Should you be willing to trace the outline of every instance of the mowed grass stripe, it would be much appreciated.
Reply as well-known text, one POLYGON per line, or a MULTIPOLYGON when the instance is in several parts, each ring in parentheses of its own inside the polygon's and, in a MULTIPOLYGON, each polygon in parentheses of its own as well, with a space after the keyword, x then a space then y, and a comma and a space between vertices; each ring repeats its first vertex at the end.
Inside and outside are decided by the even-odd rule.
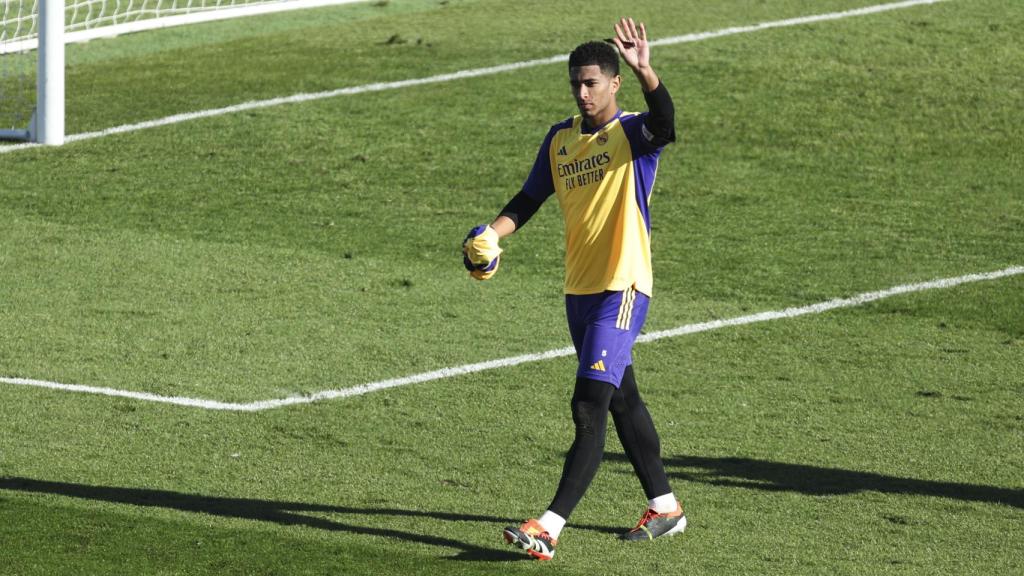
MULTIPOLYGON (((13 385, 28 386, 64 391, 93 394, 222 411, 254 412, 289 406, 357 396, 393 388, 428 382, 495 369, 574 355, 574 348, 566 347, 542 352, 458 366, 341 389, 323 391, 308 395, 244 403, 234 403, 183 397, 169 397, 148 393, 20 378, 0 378, 0 382, 13 385)), ((1024 274, 1024 267, 1012 266, 1001 270, 896 286, 888 289, 864 293, 852 297, 835 299, 805 306, 689 325, 642 335, 638 342, 649 342, 728 327, 823 313, 831 310, 854 307, 895 296, 929 290, 949 288, 969 283, 994 280, 1024 274)))
MULTIPOLYGON (((492 75, 566 61, 567 53, 544 58, 460 71, 392 82, 381 82, 312 93, 301 93, 272 99, 251 101, 220 108, 177 114, 158 119, 67 136, 65 142, 72 143, 166 126, 196 120, 279 106, 359 94, 413 87, 492 75)), ((652 46, 664 46, 701 41, 733 35, 868 15, 948 1, 946 0, 907 0, 902 2, 876 5, 857 9, 800 17, 672 37, 651 41, 652 46)), ((0 154, 35 148, 40 144, 30 143, 0 147, 0 154)))

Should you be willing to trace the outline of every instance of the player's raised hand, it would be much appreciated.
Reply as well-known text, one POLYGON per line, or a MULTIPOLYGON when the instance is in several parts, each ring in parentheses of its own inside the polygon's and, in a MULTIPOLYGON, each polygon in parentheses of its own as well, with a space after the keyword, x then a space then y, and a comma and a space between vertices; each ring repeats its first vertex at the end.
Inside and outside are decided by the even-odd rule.
POLYGON ((650 67, 650 52, 645 27, 643 23, 636 24, 632 18, 623 18, 614 25, 615 35, 612 39, 625 63, 635 72, 650 67))

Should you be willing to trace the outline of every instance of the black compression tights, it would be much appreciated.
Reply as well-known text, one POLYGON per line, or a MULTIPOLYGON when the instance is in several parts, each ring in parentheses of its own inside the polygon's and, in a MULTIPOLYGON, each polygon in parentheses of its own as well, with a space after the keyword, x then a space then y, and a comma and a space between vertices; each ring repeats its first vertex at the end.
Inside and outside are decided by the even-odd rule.
POLYGON ((575 426, 575 439, 566 458, 560 483, 549 509, 566 520, 580 500, 595 475, 603 455, 608 411, 611 411, 618 436, 648 499, 671 492, 660 456, 660 442, 651 417, 639 394, 632 368, 628 366, 618 389, 608 383, 584 378, 577 378, 572 401, 572 413, 575 426))

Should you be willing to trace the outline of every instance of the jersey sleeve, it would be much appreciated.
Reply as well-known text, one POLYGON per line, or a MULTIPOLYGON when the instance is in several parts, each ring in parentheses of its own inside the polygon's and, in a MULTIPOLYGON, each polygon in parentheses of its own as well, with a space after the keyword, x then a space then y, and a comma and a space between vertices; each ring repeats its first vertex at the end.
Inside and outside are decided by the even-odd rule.
POLYGON ((554 126, 547 134, 539 150, 533 166, 522 188, 522 192, 540 204, 555 192, 552 174, 549 151, 553 137, 556 131, 554 126))
POLYGON ((646 139, 656 146, 663 146, 676 141, 674 121, 674 106, 672 98, 664 84, 660 82, 654 91, 643 93, 649 111, 644 121, 645 130, 643 134, 646 139))
POLYGON ((676 136, 674 124, 674 106, 670 95, 664 85, 659 83, 658 87, 650 93, 644 93, 644 97, 649 107, 649 111, 623 120, 623 126, 635 156, 653 154, 657 155, 664 146, 676 141, 676 136))
POLYGON ((523 191, 520 191, 509 201, 499 214, 512 220, 517 230, 526 224, 539 209, 543 203, 532 198, 523 191))

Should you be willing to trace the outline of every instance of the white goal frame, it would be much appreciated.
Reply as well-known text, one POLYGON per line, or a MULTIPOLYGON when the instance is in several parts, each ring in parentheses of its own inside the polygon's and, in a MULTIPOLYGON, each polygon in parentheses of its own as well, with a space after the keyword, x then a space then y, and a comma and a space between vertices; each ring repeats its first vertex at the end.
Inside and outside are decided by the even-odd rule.
POLYGON ((39 0, 38 37, 8 43, 3 46, 0 56, 4 53, 37 50, 36 83, 36 107, 28 127, 22 130, 0 129, 0 139, 29 141, 50 145, 62 145, 65 139, 65 43, 84 42, 99 38, 107 38, 129 33, 250 16, 361 2, 368 0, 281 0, 259 4, 212 7, 185 14, 142 19, 123 23, 69 31, 65 31, 65 0, 39 0))

